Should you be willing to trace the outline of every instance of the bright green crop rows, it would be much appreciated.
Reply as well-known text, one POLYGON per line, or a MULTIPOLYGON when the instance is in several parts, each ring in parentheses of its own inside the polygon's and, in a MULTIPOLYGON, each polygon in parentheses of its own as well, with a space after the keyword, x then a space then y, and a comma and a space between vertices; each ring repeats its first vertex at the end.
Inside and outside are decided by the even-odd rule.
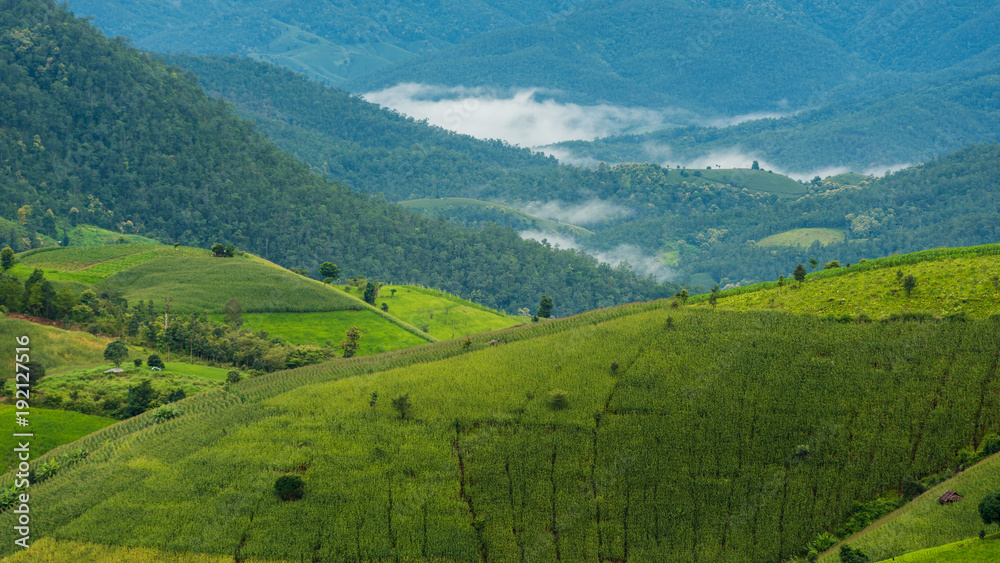
MULTIPOLYGON (((872 499, 910 475, 921 476, 950 465, 955 451, 1000 428, 997 375, 1000 321, 846 324, 784 314, 670 310, 662 302, 605 311, 475 337, 467 354, 460 342, 446 342, 267 375, 179 402, 181 417, 155 425, 148 413, 100 431, 79 443, 95 449, 90 457, 32 490, 34 533, 66 540, 272 558, 341 561, 440 558, 461 561, 780 561, 797 552, 820 531, 837 529, 855 501, 872 499), (282 503, 271 493, 275 478, 290 473, 304 477, 307 495, 299 502, 282 503), (408 393, 413 406, 410 420, 399 420, 391 400, 408 393), (552 410, 549 398, 561 390, 569 408, 552 410)), ((11 515, 0 513, 0 526, 9 526, 11 515)))
POLYGON ((97 276, 104 277, 137 264, 153 259, 162 254, 193 256, 211 254, 207 250, 182 247, 175 250, 172 246, 145 244, 126 244, 84 247, 66 247, 46 248, 27 252, 18 256, 19 261, 28 267, 65 272, 79 271, 97 276))

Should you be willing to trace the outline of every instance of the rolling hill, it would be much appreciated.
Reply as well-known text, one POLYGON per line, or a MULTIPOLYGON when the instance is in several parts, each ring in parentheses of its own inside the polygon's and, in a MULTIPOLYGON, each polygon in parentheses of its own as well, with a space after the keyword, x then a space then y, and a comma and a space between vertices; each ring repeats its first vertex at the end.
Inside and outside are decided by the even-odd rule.
MULTIPOLYGON (((629 559, 635 561, 745 560, 778 561, 803 552, 818 533, 839 528, 857 505, 898 489, 905 478, 931 475, 954 466, 956 450, 974 448, 1000 427, 992 404, 998 331, 995 317, 954 322, 839 323, 808 314, 674 307, 666 300, 607 309, 472 337, 469 345, 454 341, 265 375, 180 401, 181 417, 157 424, 149 413, 112 426, 65 448, 91 447, 93 453, 32 489, 33 531, 55 555, 88 543, 120 550, 165 550, 282 560, 310 557, 343 560, 401 557, 416 561, 515 560, 629 559), (296 475, 306 482, 303 500, 283 503, 274 493, 274 481, 282 475, 296 475)), ((804 287, 832 282, 819 276, 804 287)))
MULTIPOLYGON (((719 306, 733 310, 774 310, 870 320, 905 314, 940 318, 991 317, 1000 307, 1000 243, 978 247, 930 250, 902 256, 881 258, 807 274, 801 287, 789 273, 782 288, 776 281, 732 289, 719 294, 719 306), (908 276, 914 277, 914 285, 909 292, 905 288, 904 279, 908 276)), ((695 301, 704 302, 708 295, 697 296, 695 301)))

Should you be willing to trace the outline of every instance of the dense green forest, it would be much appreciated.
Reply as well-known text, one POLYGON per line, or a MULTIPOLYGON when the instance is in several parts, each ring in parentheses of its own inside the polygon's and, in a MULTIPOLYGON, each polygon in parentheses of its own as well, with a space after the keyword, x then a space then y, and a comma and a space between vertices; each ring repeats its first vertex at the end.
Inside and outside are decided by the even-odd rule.
POLYGON ((780 275, 788 275, 796 264, 815 258, 824 263, 836 259, 842 263, 942 246, 962 246, 1000 241, 1000 194, 997 190, 997 179, 1000 175, 1000 144, 985 144, 973 146, 918 166, 897 172, 863 187, 839 186, 788 202, 748 209, 740 207, 711 214, 694 214, 686 216, 653 217, 610 227, 602 231, 600 240, 609 245, 629 241, 650 249, 666 242, 680 254, 680 266, 689 274, 705 271, 722 284, 776 279, 780 275), (844 230, 844 241, 823 246, 817 243, 808 249, 791 247, 761 247, 755 243, 771 235, 792 229, 822 227, 844 230))
POLYGON ((206 97, 191 74, 159 62, 119 40, 107 40, 85 23, 49 2, 22 0, 8 2, 0 17, 6 48, 0 51, 0 216, 43 231, 70 222, 88 223, 114 230, 132 230, 166 241, 204 247, 223 240, 285 265, 314 269, 322 260, 336 262, 348 276, 421 283, 470 298, 492 307, 509 310, 535 306, 543 293, 557 300, 557 315, 672 293, 673 289, 638 277, 626 267, 612 268, 574 251, 554 251, 534 242, 520 240, 514 231, 494 227, 476 232, 414 214, 374 197, 356 194, 311 172, 307 166, 278 151, 250 122, 236 118, 227 104, 206 97))
POLYGON ((254 120, 276 145, 310 163, 314 169, 354 189, 374 194, 381 193, 391 200, 461 195, 518 198, 521 192, 544 184, 546 189, 563 190, 578 183, 586 173, 567 166, 559 166, 555 159, 496 140, 481 141, 420 122, 363 100, 340 89, 327 87, 281 67, 234 57, 168 55, 162 58, 197 74, 201 86, 211 95, 233 103, 245 115, 254 120))

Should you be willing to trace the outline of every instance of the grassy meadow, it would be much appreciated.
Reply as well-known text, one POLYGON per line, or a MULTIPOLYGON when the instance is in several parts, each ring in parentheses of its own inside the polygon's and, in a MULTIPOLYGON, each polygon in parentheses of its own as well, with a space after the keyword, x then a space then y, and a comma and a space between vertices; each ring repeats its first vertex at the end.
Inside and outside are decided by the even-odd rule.
POLYGON ((771 246, 794 246, 804 248, 808 248, 812 243, 817 241, 824 245, 836 242, 844 241, 844 231, 840 229, 816 228, 804 228, 802 229, 796 229, 773 235, 765 238, 758 242, 758 246, 766 247, 771 246))
MULTIPOLYGON (((110 339, 97 337, 84 332, 63 330, 58 328, 41 325, 24 320, 0 316, 0 342, 11 343, 17 337, 28 336, 30 341, 31 358, 41 362, 50 371, 69 366, 92 365, 104 362, 103 353, 110 339)), ((2 353, 0 357, 0 367, 5 375, 14 373, 14 358, 12 353, 2 353)))
MULTIPOLYGON (((982 318, 995 314, 1000 310, 1000 256, 990 253, 1000 249, 1000 245, 989 245, 981 255, 958 252, 930 257, 926 260, 895 264, 889 259, 881 259, 832 270, 823 270, 809 274, 801 287, 789 275, 781 289, 773 282, 722 292, 717 307, 733 310, 754 310, 769 309, 823 315, 856 317, 864 315, 875 320, 892 314, 911 313, 924 313, 934 316, 965 315, 982 318), (903 285, 903 279, 910 274, 916 278, 916 284, 908 297, 903 285)), ((707 296, 698 296, 694 301, 705 304, 707 296)))
MULTIPOLYGON (((64 444, 70 443, 78 439, 117 422, 111 418, 81 414, 81 413, 32 407, 29 416, 30 426, 19 430, 34 433, 31 443, 31 453, 34 458, 64 444)), ((14 449, 17 445, 16 440, 10 432, 0 433, 0 461, 5 471, 12 469, 17 461, 14 449)), ((0 404, 0 420, 11 421, 6 425, 12 429, 16 409, 13 405, 0 404)))
MULTIPOLYGON (((835 323, 812 316, 671 308, 663 301, 595 312, 475 337, 467 350, 458 340, 262 376, 180 401, 181 417, 156 425, 148 413, 105 429, 79 442, 96 446, 87 460, 33 489, 33 534, 69 542, 274 559, 453 561, 487 560, 566 561, 778 561, 800 553, 818 532, 838 527, 856 502, 873 500, 909 475, 923 476, 951 465, 953 452, 1000 428, 994 361, 1000 344, 1000 321, 971 319, 961 323, 835 323), (283 503, 272 493, 276 477, 298 474, 306 483, 303 500, 283 503), (484 346, 485 340, 500 337, 500 346, 484 346)), ((2 513, 0 525, 9 526, 11 514, 2 513)))
POLYGON ((221 313, 225 302, 231 298, 239 299, 245 312, 290 312, 333 311, 358 308, 356 303, 321 283, 298 275, 256 257, 214 258, 208 250, 201 256, 175 256, 166 254, 133 266, 103 280, 97 287, 120 290, 129 302, 154 298, 159 304, 165 295, 173 298, 172 313, 210 312, 221 313))
MULTIPOLYGON (((288 342, 299 344, 311 344, 336 347, 344 340, 346 331, 352 326, 357 326, 363 332, 359 344, 358 355, 374 354, 424 344, 428 341, 393 324, 370 310, 360 310, 356 311, 344 310, 340 311, 309 313, 249 313, 243 315, 244 327, 257 331, 266 331, 270 337, 278 337, 288 342)), ((212 319, 222 323, 222 315, 212 315, 212 319)))
MULTIPOLYGON (((379 292, 379 296, 376 300, 376 307, 381 307, 383 303, 388 306, 388 313, 415 327, 427 328, 426 332, 439 339, 451 339, 523 324, 527 319, 504 314, 441 291, 407 285, 384 285, 379 292)), ((359 290, 355 289, 348 294, 359 296, 359 290)))
POLYGON ((174 247, 155 244, 128 244, 84 247, 52 247, 29 252, 18 256, 19 264, 15 266, 13 274, 26 277, 34 268, 43 269, 46 278, 56 281, 74 281, 87 284, 94 284, 114 274, 142 263, 164 256, 202 256, 210 254, 209 251, 187 247, 174 247))

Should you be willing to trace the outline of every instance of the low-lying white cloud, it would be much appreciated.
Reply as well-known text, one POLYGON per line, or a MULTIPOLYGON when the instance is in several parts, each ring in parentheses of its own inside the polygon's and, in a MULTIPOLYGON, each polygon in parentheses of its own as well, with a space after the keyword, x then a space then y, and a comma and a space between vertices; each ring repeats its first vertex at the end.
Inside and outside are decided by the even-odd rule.
POLYGON ((586 202, 577 204, 562 202, 557 200, 545 202, 532 201, 520 206, 519 210, 531 215, 547 219, 556 219, 563 222, 581 226, 600 222, 612 218, 625 217, 631 215, 631 209, 606 201, 595 198, 586 202))
MULTIPOLYGON (((589 140, 642 130, 647 131, 665 127, 694 125, 721 128, 759 119, 787 117, 802 112, 802 108, 779 112, 758 112, 734 116, 698 115, 682 108, 630 108, 605 104, 587 106, 556 101, 550 96, 556 92, 540 88, 501 89, 476 87, 445 87, 414 83, 403 83, 386 89, 365 94, 365 99, 443 128, 482 139, 501 139, 518 146, 540 149, 566 164, 589 167, 599 164, 595 158, 577 156, 568 148, 550 146, 563 141, 589 140)), ((761 168, 802 180, 809 180, 818 175, 824 177, 852 170, 842 166, 817 167, 810 170, 788 170, 752 153, 748 153, 737 147, 709 152, 701 156, 682 158, 674 155, 668 145, 647 142, 644 148, 648 162, 691 168, 749 168, 756 159, 761 168)), ((911 164, 900 164, 853 171, 871 175, 882 175, 888 170, 895 171, 911 164)))
POLYGON ((554 247, 565 249, 571 248, 583 251, 601 261, 615 267, 626 261, 639 275, 651 275, 660 283, 677 278, 677 273, 656 257, 645 253, 635 245, 621 245, 609 251, 600 251, 584 247, 568 236, 548 231, 528 230, 518 233, 524 239, 531 239, 539 241, 545 240, 554 247))
POLYGON ((569 140, 591 140, 620 133, 634 127, 660 123, 663 119, 660 112, 648 109, 619 107, 605 104, 586 106, 541 98, 549 92, 539 88, 518 89, 503 92, 479 88, 454 87, 448 88, 411 83, 404 83, 380 91, 364 94, 366 100, 394 109, 416 119, 425 119, 431 124, 482 139, 498 138, 523 147, 536 147, 569 140))
POLYGON ((757 161, 761 170, 770 170, 797 180, 808 181, 818 176, 822 178, 847 172, 855 172, 880 178, 887 172, 894 172, 912 166, 909 162, 886 166, 875 166, 862 170, 852 169, 845 166, 835 166, 819 167, 807 170, 790 170, 777 165, 754 153, 748 153, 737 147, 713 151, 697 157, 677 157, 667 144, 646 143, 642 148, 650 162, 655 162, 665 167, 679 166, 690 169, 721 168, 751 168, 753 161, 757 161))

